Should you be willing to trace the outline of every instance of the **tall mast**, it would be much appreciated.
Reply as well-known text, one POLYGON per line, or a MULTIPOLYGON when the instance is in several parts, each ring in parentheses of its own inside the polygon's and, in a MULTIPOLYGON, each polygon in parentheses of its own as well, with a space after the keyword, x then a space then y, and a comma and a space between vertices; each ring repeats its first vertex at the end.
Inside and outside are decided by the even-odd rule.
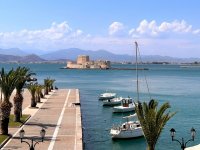
POLYGON ((139 101, 139 87, 138 74, 138 44, 135 40, 136 52, 136 76, 137 82, 136 80, 137 84, 137 101, 139 101))

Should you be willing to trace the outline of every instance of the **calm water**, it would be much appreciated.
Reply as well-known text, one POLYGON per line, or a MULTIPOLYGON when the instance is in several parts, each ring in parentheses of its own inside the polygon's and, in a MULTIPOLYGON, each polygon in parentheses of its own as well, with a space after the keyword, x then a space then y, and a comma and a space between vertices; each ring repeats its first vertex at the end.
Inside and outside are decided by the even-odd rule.
MULTIPOLYGON (((56 85, 60 88, 79 88, 81 93, 82 119, 83 123, 84 143, 86 150, 145 150, 146 145, 144 138, 125 140, 112 140, 109 134, 109 131, 113 124, 120 124, 124 121, 122 117, 128 114, 112 114, 112 107, 103 107, 102 102, 97 99, 99 94, 107 90, 118 93, 118 95, 126 97, 130 96, 134 98, 136 95, 136 75, 135 71, 125 70, 71 70, 59 69, 63 65, 55 64, 31 64, 27 66, 30 67, 33 72, 37 73, 38 82, 42 83, 44 78, 49 77, 56 79, 56 85)), ((147 76, 147 80, 149 84, 150 91, 152 98, 157 99, 161 103, 168 101, 172 107, 171 111, 176 111, 178 112, 173 119, 170 120, 166 126, 161 136, 157 145, 157 150, 176 150, 181 149, 177 142, 172 142, 169 131, 172 127, 176 129, 177 133, 176 136, 179 140, 182 136, 186 139, 190 139, 190 130, 193 126, 197 131, 197 135, 195 141, 188 144, 188 146, 200 143, 200 68, 181 68, 177 65, 147 65, 149 66, 144 66, 150 69, 146 71, 139 71, 140 93, 140 99, 144 101, 149 100, 149 97, 144 79, 144 72, 147 76)), ((0 64, 0 67, 5 67, 7 69, 18 66, 13 64, 0 64)), ((131 67, 130 65, 125 67, 131 67)))

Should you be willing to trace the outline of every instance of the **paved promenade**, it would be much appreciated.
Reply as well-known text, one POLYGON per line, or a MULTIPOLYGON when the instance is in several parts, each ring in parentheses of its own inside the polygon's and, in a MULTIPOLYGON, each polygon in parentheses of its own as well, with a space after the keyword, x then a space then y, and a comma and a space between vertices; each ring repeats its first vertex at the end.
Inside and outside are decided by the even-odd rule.
MULTIPOLYGON (((79 90, 75 89, 61 89, 54 92, 46 99, 42 99, 42 103, 38 104, 39 109, 30 109, 29 107, 24 107, 23 114, 31 114, 31 117, 22 128, 25 130, 25 135, 26 141, 31 142, 29 138, 35 137, 33 138, 40 139, 37 137, 40 137, 39 133, 42 127, 46 130, 46 135, 43 143, 37 144, 35 149, 40 150, 82 150, 82 136, 81 117, 80 106, 73 103, 80 103, 79 90)), ((3 150, 11 150, 15 149, 20 150, 25 150, 30 149, 26 143, 21 143, 19 137, 19 133, 18 133, 21 128, 16 128, 18 129, 13 129, 9 130, 13 135, 13 139, 9 140, 7 144, 4 145, 3 150)), ((24 101, 26 106, 29 104, 24 101)))
POLYGON ((190 147, 186 148, 186 150, 200 150, 200 144, 190 147))

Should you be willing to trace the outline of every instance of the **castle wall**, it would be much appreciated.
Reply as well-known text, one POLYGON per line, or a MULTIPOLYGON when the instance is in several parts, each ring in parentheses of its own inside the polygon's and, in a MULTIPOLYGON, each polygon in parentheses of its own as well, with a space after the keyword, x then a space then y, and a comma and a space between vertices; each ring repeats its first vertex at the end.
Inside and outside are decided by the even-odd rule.
POLYGON ((83 64, 87 62, 89 62, 89 56, 85 55, 79 55, 77 59, 77 64, 83 64))
POLYGON ((105 61, 101 60, 97 61, 89 61, 89 56, 83 55, 79 55, 77 59, 77 62, 76 63, 69 61, 67 63, 67 68, 71 68, 76 69, 74 68, 81 69, 87 68, 96 69, 107 69, 111 67, 110 65, 110 61, 105 61))

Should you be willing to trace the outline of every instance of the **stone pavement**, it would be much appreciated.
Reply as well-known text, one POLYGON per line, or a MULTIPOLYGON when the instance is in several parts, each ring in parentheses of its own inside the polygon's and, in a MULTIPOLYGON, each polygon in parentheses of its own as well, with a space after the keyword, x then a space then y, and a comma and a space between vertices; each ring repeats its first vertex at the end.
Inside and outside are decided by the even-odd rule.
POLYGON ((32 114, 30 118, 25 125, 18 129, 14 135, 13 133, 13 138, 6 143, 2 149, 7 150, 11 150, 16 149, 21 150, 25 150, 29 149, 27 143, 21 143, 19 137, 19 130, 22 128, 25 130, 25 137, 27 142, 31 143, 30 138, 38 139, 39 141, 40 137, 39 133, 42 127, 46 130, 46 135, 43 143, 37 144, 35 149, 40 150, 82 150, 82 133, 81 118, 80 105, 75 105, 74 103, 80 104, 79 89, 60 89, 55 92, 47 99, 42 99, 43 103, 39 104, 39 109, 31 109, 28 107, 23 110, 23 113, 32 114))
POLYGON ((200 144, 190 147, 189 147, 184 150, 200 150, 200 144))

